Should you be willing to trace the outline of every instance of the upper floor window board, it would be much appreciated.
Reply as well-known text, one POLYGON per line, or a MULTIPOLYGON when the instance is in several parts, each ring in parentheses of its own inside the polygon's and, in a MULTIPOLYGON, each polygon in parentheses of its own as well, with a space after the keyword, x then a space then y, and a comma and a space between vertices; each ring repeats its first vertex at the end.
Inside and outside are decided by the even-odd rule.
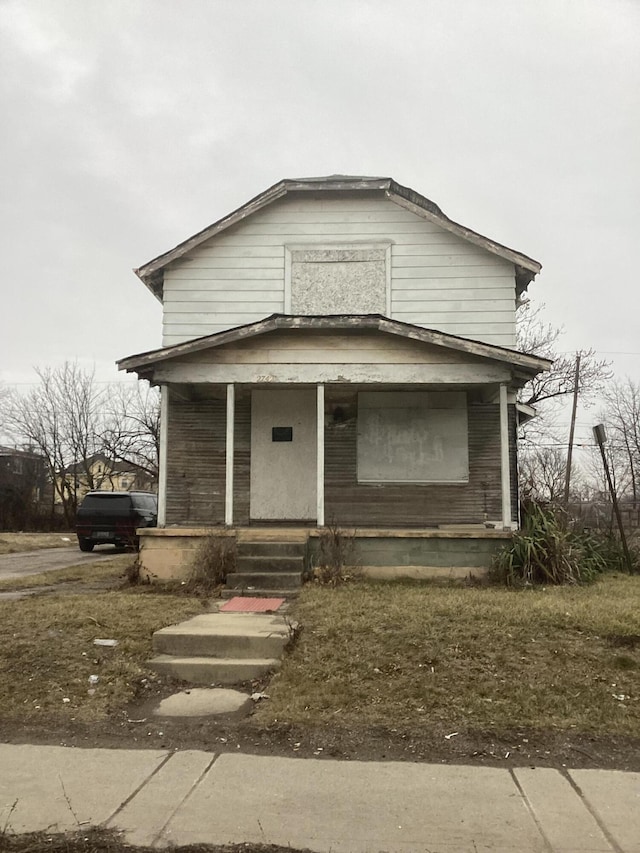
POLYGON ((389 244, 355 245, 349 246, 317 247, 288 247, 287 253, 285 281, 286 299, 286 312, 297 315, 374 314, 388 315, 390 298, 389 244))

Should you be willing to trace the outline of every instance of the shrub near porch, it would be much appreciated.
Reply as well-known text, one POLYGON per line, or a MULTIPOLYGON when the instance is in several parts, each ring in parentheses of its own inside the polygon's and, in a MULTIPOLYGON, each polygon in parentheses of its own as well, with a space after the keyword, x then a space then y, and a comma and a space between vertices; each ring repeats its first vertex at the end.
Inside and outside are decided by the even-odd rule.
POLYGON ((437 587, 405 583, 359 583, 331 589, 308 585, 301 596, 294 616, 302 626, 299 642, 269 689, 271 700, 258 709, 258 722, 325 723, 358 731, 375 725, 409 733, 427 728, 449 734, 459 729, 505 731, 520 728, 574 730, 604 734, 637 735, 640 727, 640 578, 610 574, 591 586, 540 589, 516 592, 500 588, 437 587))

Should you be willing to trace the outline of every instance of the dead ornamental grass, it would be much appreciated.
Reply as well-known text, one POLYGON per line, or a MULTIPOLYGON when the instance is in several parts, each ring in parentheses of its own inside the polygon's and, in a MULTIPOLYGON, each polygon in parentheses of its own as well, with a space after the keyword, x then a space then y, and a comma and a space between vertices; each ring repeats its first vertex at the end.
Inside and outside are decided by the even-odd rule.
POLYGON ((24 533, 0 532, 0 555, 52 548, 77 546, 77 539, 75 533, 24 533))
POLYGON ((452 732, 461 729, 509 730, 517 726, 541 729, 577 729, 584 732, 637 735, 640 730, 640 577, 607 576, 592 586, 516 592, 500 588, 447 588, 406 583, 364 583, 332 589, 307 585, 300 598, 295 616, 302 626, 300 640, 269 689, 271 700, 259 708, 256 722, 329 723, 354 729, 376 725, 410 732, 427 726, 452 732))
POLYGON ((183 596, 140 594, 123 591, 86 595, 52 596, 0 602, 0 720, 23 721, 62 722, 74 718, 79 721, 97 721, 107 718, 111 712, 120 709, 135 696, 141 678, 148 674, 144 664, 151 654, 151 637, 154 631, 202 611, 202 603, 183 596), (93 646, 94 638, 118 639, 119 645, 113 649, 93 646), (89 675, 97 675, 99 679, 93 694, 89 693, 89 675))

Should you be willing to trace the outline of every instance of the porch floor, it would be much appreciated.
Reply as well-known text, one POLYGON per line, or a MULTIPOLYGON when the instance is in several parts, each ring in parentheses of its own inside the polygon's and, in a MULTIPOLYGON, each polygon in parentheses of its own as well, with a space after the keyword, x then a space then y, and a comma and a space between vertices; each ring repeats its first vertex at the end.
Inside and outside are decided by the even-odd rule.
MULTIPOLYGON (((264 525, 249 526, 216 526, 203 527, 197 526, 177 526, 162 528, 143 528, 138 531, 139 535, 146 537, 200 537, 212 534, 234 537, 240 542, 261 542, 270 541, 293 542, 303 542, 310 538, 318 537, 329 529, 303 525, 294 526, 264 525)), ((343 527, 339 529, 347 536, 357 538, 438 539, 511 539, 512 531, 493 528, 487 528, 482 525, 447 525, 447 527, 403 528, 360 527, 356 528, 343 527)))

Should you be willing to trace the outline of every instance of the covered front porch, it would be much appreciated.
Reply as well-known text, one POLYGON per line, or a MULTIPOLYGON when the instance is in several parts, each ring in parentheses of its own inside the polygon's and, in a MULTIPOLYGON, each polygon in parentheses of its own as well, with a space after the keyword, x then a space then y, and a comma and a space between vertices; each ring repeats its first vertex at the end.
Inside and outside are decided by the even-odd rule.
POLYGON ((322 528, 328 522, 350 527, 431 528, 458 524, 510 530, 517 520, 517 494, 515 488, 515 408, 506 385, 455 385, 309 384, 267 386, 231 384, 221 385, 163 386, 159 511, 158 526, 300 524, 322 528))
POLYGON ((188 531, 219 529, 240 537, 245 531, 293 527, 305 532, 310 545, 327 524, 356 531, 360 565, 436 567, 435 542, 441 552, 457 550, 457 567, 472 567, 470 555, 479 542, 495 544, 517 525, 516 390, 547 364, 543 360, 505 349, 389 320, 378 315, 315 317, 273 316, 261 322, 126 359, 119 365, 162 387, 158 531, 145 535, 143 549, 168 548, 160 542, 186 542, 188 531))

